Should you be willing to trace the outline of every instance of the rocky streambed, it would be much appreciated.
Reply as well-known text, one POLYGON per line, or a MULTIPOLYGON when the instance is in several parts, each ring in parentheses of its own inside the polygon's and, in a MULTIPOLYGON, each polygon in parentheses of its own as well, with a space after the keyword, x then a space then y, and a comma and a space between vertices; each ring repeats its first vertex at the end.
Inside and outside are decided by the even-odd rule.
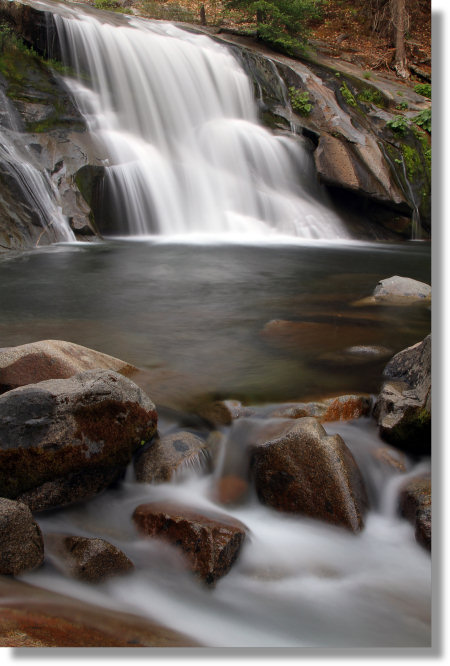
MULTIPOLYGON (((268 620, 263 612, 260 627, 251 609, 248 640, 229 618, 221 640, 213 619, 209 630, 195 625, 212 604, 219 619, 236 584, 243 585, 249 595, 240 613, 256 594, 270 594, 275 582, 319 590, 349 583, 349 562, 374 546, 410 553, 416 574, 422 570, 413 609, 400 612, 385 588, 391 577, 375 580, 373 590, 384 595, 380 606, 393 612, 395 631, 379 639, 380 644, 427 644, 427 623, 419 590, 426 586, 425 562, 431 547, 430 417, 431 336, 394 356, 385 367, 385 382, 379 395, 343 395, 311 402, 246 406, 236 399, 205 403, 189 416, 163 411, 159 419, 154 403, 136 383, 143 376, 132 364, 72 343, 48 340, 0 350, 0 427, 1 497, 0 572, 2 576, 2 644, 8 646, 243 645, 262 640, 264 645, 281 645, 371 644, 381 625, 377 603, 371 621, 352 640, 339 621, 333 626, 333 613, 324 612, 321 629, 314 632, 298 608, 298 618, 287 621, 279 590, 275 593, 281 616, 264 640, 259 637, 268 620), (138 587, 167 600, 157 609, 137 591, 138 587), (189 621, 182 614, 188 599, 195 609, 189 621), (320 555, 321 542, 336 552, 330 557, 320 555), (299 541, 306 544, 307 557, 298 555, 299 541), (117 613, 139 614, 140 621, 117 613), (282 551, 289 543, 292 553, 282 551)), ((372 297, 389 301, 429 299, 423 284, 397 277, 379 284, 372 297)), ((370 575, 361 589, 359 583, 349 597, 362 603, 370 575)), ((344 609, 348 594, 342 590, 344 609)), ((310 612, 320 612, 313 602, 310 612)))

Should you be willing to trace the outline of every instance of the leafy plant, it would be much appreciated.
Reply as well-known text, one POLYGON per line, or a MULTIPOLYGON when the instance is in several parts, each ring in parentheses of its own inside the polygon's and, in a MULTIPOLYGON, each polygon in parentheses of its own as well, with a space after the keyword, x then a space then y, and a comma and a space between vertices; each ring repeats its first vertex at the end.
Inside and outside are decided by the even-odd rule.
POLYGON ((372 76, 371 72, 367 71, 366 70, 363 74, 363 78, 367 80, 371 79, 372 77, 372 76))
POLYGON ((346 82, 344 82, 340 89, 340 91, 345 101, 349 106, 356 107, 357 105, 356 99, 348 87, 346 82))
POLYGON ((293 110, 301 115, 306 116, 310 114, 312 110, 313 106, 312 100, 310 100, 308 91, 302 92, 294 87, 289 87, 289 95, 291 103, 293 110))
POLYGON ((117 0, 94 0, 94 5, 97 9, 101 9, 110 10, 120 13, 130 14, 133 12, 128 8, 123 7, 117 0))
POLYGON ((396 115, 392 120, 387 121, 386 125, 395 133, 401 134, 405 134, 409 126, 408 120, 402 115, 396 115))
POLYGON ((416 84, 414 88, 414 91, 418 94, 431 99, 431 84, 427 83, 423 84, 416 84))
POLYGON ((409 106, 407 102, 401 102, 397 104, 396 107, 397 110, 406 110, 410 107, 409 106))
POLYGON ((370 88, 364 88, 358 95, 358 99, 361 101, 371 103, 381 107, 385 106, 385 102, 382 94, 380 91, 370 88))
POLYGON ((413 121, 422 128, 431 134, 432 121, 431 116, 432 115, 431 108, 428 108, 419 113, 418 115, 413 118, 413 121))

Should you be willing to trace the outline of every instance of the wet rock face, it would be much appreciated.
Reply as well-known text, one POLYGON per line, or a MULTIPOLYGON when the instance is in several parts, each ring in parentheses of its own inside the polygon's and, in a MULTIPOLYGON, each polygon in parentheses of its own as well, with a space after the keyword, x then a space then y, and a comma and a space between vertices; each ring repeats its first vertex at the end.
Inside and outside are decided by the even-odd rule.
POLYGON ((43 563, 44 555, 44 547, 42 535, 39 527, 33 519, 30 509, 22 503, 0 497, 0 575, 17 575, 22 572, 37 568, 43 563))
POLYGON ((205 514, 174 503, 155 502, 138 506, 134 512, 133 519, 139 531, 144 535, 160 538, 176 546, 182 553, 190 569, 202 580, 208 584, 213 584, 229 571, 237 558, 246 534, 246 528, 243 524, 231 517, 223 514, 205 514))
POLYGON ((161 483, 183 475, 191 470, 199 471, 208 467, 209 454, 206 443, 199 437, 189 432, 182 431, 170 434, 160 438, 155 438, 148 449, 143 452, 137 459, 135 463, 136 481, 150 483, 161 483))
POLYGON ((393 357, 384 370, 384 374, 387 378, 378 397, 374 410, 374 414, 377 418, 381 436, 390 443, 412 454, 430 454, 431 450, 431 334, 421 342, 400 352, 393 357))
POLYGON ((124 553, 113 545, 101 538, 90 538, 78 536, 72 536, 57 534, 50 534, 45 537, 45 543, 46 551, 57 568, 67 575, 88 582, 99 582, 110 577, 128 572, 134 569, 134 565, 124 553))
POLYGON ((134 647, 201 647, 198 643, 179 633, 134 615, 114 611, 96 606, 6 577, 0 577, 0 647, 134 647))
POLYGON ((296 420, 290 429, 281 436, 254 447, 251 456, 250 472, 260 501, 280 511, 307 516, 345 527, 355 532, 361 531, 363 524, 363 520, 367 507, 367 495, 363 480, 352 454, 339 435, 328 436, 322 426, 313 418, 306 417, 296 420))
POLYGON ((327 399, 318 402, 298 403, 294 403, 283 405, 272 412, 270 416, 274 418, 292 418, 315 417, 321 422, 327 422, 343 420, 344 421, 356 419, 370 414, 371 406, 371 397, 367 395, 345 395, 327 399))
POLYGON ((26 385, 52 379, 65 379, 86 370, 101 369, 113 370, 126 376, 137 370, 134 366, 118 359, 96 351, 70 342, 57 340, 44 340, 14 347, 0 349, 0 393, 26 385))
POLYGON ((399 500, 399 507, 401 515, 411 522, 415 528, 415 536, 417 541, 427 549, 431 551, 431 513, 432 509, 431 490, 431 479, 428 477, 420 477, 409 480, 401 489, 399 500))
MULTIPOLYGON (((87 472, 103 474, 108 479, 108 472, 117 474, 117 469, 124 469, 138 446, 152 437, 156 429, 157 416, 154 405, 145 393, 130 380, 112 371, 93 370, 78 374, 68 379, 56 379, 29 385, 4 393, 0 398, 0 494, 7 497, 14 498, 39 488, 43 491, 43 484, 87 472)), ((53 501, 51 491, 48 496, 41 499, 46 503, 53 501)), ((79 499, 80 489, 74 486, 73 495, 79 499)))

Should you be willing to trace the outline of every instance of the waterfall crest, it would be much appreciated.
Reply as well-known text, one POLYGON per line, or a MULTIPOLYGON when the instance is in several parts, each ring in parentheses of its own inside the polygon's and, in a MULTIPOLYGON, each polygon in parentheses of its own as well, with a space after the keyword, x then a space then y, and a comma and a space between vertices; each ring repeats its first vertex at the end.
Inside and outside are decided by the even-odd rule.
POLYGON ((342 221, 319 196, 310 155, 300 141, 273 134, 258 124, 251 83, 238 62, 227 48, 205 36, 188 33, 172 25, 131 18, 121 26, 101 22, 89 15, 80 14, 75 18, 55 15, 63 59, 78 75, 67 80, 91 131, 107 153, 105 195, 108 200, 108 213, 116 218, 114 228, 127 235, 244 234, 252 236, 283 235, 310 238, 335 238, 349 236, 342 221))

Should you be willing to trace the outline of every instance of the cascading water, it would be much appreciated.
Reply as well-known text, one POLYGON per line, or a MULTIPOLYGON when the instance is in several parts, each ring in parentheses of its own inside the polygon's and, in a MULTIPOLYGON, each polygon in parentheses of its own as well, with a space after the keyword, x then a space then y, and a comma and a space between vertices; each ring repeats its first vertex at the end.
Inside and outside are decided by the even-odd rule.
POLYGON ((37 239, 37 245, 44 235, 46 242, 74 241, 75 237, 70 227, 67 219, 63 214, 59 204, 57 191, 46 172, 37 168, 29 147, 19 149, 16 132, 20 131, 20 127, 16 121, 15 115, 11 104, 4 92, 0 89, 0 114, 4 130, 0 130, 0 163, 9 180, 15 183, 15 187, 20 191, 23 199, 33 217, 33 224, 42 229, 37 239))
POLYGON ((306 148, 298 141, 272 134, 257 123, 257 113, 250 82, 237 61, 225 47, 202 35, 193 35, 168 24, 157 24, 132 18, 127 25, 115 26, 82 14, 75 18, 55 16, 63 58, 78 74, 77 79, 67 79, 93 134, 107 151, 106 186, 108 209, 116 219, 115 228, 128 235, 161 235, 243 233, 254 235, 282 234, 307 238, 348 237, 342 220, 316 195, 317 186, 312 177, 313 170, 306 148))

